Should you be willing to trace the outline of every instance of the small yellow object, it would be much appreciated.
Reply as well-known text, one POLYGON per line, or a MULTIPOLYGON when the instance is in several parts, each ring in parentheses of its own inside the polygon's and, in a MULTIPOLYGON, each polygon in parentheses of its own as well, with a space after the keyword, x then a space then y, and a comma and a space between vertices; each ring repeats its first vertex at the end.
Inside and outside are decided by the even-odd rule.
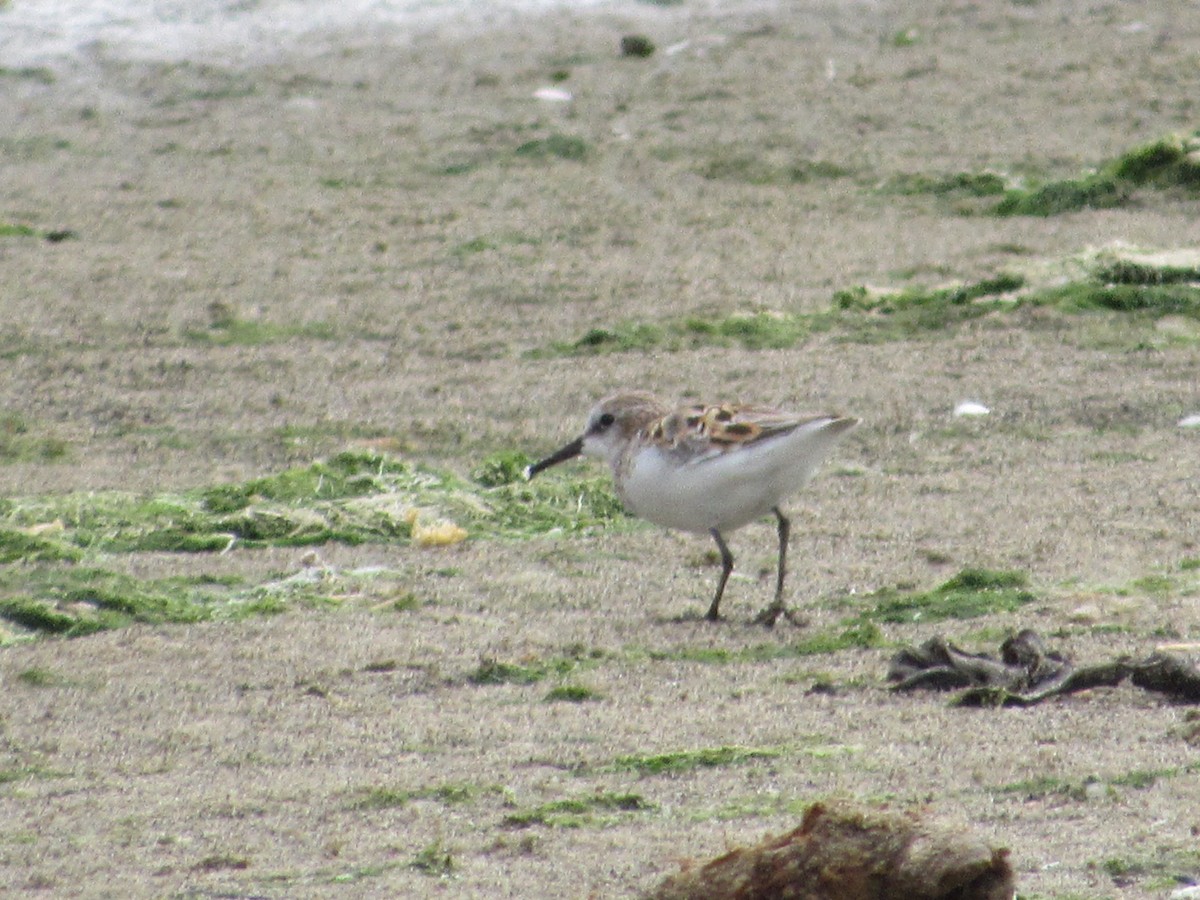
POLYGON ((464 540, 468 535, 467 531, 456 524, 447 520, 422 521, 420 510, 412 509, 405 514, 405 520, 411 525, 411 537, 414 543, 421 547, 445 546, 455 544, 464 540))

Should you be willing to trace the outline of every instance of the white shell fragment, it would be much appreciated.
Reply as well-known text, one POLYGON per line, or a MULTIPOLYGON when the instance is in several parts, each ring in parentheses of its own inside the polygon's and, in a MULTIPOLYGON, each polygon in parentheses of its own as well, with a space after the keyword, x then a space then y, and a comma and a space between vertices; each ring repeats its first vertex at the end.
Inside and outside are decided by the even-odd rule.
POLYGON ((573 95, 569 92, 560 88, 548 87, 542 87, 533 92, 533 96, 537 99, 550 102, 568 102, 573 99, 573 95))
POLYGON ((1191 414, 1180 419, 1178 423, 1178 427, 1185 428, 1195 428, 1200 427, 1200 414, 1191 414))
POLYGON ((953 415, 957 417, 966 416, 985 416, 990 414, 990 409, 983 404, 973 401, 963 401, 954 406, 953 415))

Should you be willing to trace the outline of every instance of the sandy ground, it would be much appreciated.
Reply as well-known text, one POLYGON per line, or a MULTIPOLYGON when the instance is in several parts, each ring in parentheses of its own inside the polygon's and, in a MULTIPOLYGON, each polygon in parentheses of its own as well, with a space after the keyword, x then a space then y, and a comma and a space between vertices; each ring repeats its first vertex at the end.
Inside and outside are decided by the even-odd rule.
MULTIPOLYGON (((70 241, 0 237, 0 409, 69 447, 66 462, 17 460, 0 467, 0 489, 8 495, 110 488, 166 490, 267 473, 381 436, 407 456, 463 472, 496 450, 548 451, 575 433, 590 402, 617 387, 851 412, 865 420, 824 475, 795 503, 792 593, 815 629, 836 627, 858 596, 891 586, 930 587, 970 565, 1028 572, 1040 600, 1020 614, 884 628, 889 641, 915 643, 942 632, 977 650, 1026 625, 1083 662, 1200 636, 1194 593, 1165 587, 1198 550, 1197 435, 1174 424, 1197 407, 1195 342, 1122 337, 1083 318, 1009 316, 911 340, 849 344, 831 332, 786 351, 719 348, 558 359, 528 353, 601 325, 750 310, 819 310, 844 286, 941 284, 1122 241, 1147 248, 1196 245, 1197 200, 1152 193, 1131 207, 1032 220, 957 215, 945 201, 876 190, 896 175, 989 170, 1060 178, 1196 122, 1200 30, 1190 2, 1144 9, 1046 0, 1006 4, 804 3, 698 10, 690 5, 551 14, 481 31, 449 25, 415 36, 347 34, 338 49, 248 67, 124 62, 104 56, 52 79, 11 70, 0 76, 0 221, 76 232, 70 241), (746 156, 768 165, 834 163, 849 175, 782 184, 702 177, 708 165, 746 156), (217 347, 194 337, 230 316, 277 338, 217 347), (584 140, 583 160, 523 156, 516 148, 558 133, 584 140), (647 60, 620 58, 618 40, 629 31, 650 35, 661 51, 647 60), (985 420, 953 420, 950 409, 967 398, 993 407, 985 420), (548 85, 572 92, 569 104, 534 100, 548 85)), ((730 538, 739 564, 719 627, 699 621, 715 577, 706 541, 647 528, 582 538, 468 543, 438 551, 402 546, 322 547, 329 566, 385 565, 403 575, 343 609, 208 626, 145 628, 0 648, 0 888, 46 896, 627 896, 646 889, 678 863, 793 826, 804 804, 829 795, 927 807, 1011 848, 1022 897, 1161 897, 1199 873, 1200 788, 1190 711, 1122 686, 1021 710, 953 710, 943 697, 886 692, 887 648, 798 657, 747 650, 787 646, 806 630, 748 624, 768 596, 774 534, 765 522, 730 538), (621 769, 620 757, 729 746, 770 751, 741 763, 656 775, 621 769), (484 661, 531 662, 576 659, 572 673, 533 684, 478 685, 469 678, 484 661), (508 817, 561 801, 633 794, 646 806, 518 827, 508 817), (544 702, 560 680, 594 690, 592 703, 544 702), (421 598, 420 608, 381 613, 389 591, 421 598), (713 647, 732 653, 724 664, 698 658, 713 647)), ((302 550, 205 557, 146 556, 111 563, 147 572, 292 572, 302 550)))

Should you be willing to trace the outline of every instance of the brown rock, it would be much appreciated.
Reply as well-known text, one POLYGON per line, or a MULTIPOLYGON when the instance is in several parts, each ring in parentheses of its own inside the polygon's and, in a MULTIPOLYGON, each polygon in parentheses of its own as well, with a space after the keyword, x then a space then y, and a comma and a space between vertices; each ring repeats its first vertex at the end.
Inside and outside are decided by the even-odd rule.
POLYGON ((867 809, 848 802, 816 803, 807 810, 800 826, 787 834, 768 838, 754 846, 732 851, 700 867, 689 867, 664 881, 649 897, 653 900, 756 900, 791 898, 795 900, 1012 900, 1015 884, 1006 849, 996 849, 956 828, 930 823, 919 813, 867 809))

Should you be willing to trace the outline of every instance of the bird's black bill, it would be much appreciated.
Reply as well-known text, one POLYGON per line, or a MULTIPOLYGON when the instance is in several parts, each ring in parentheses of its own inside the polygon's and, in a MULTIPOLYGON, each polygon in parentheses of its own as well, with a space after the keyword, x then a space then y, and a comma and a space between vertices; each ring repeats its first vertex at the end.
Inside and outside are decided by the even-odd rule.
POLYGON ((529 466, 526 471, 527 478, 532 478, 545 469, 574 457, 581 453, 583 445, 583 437, 576 439, 551 455, 529 466))

